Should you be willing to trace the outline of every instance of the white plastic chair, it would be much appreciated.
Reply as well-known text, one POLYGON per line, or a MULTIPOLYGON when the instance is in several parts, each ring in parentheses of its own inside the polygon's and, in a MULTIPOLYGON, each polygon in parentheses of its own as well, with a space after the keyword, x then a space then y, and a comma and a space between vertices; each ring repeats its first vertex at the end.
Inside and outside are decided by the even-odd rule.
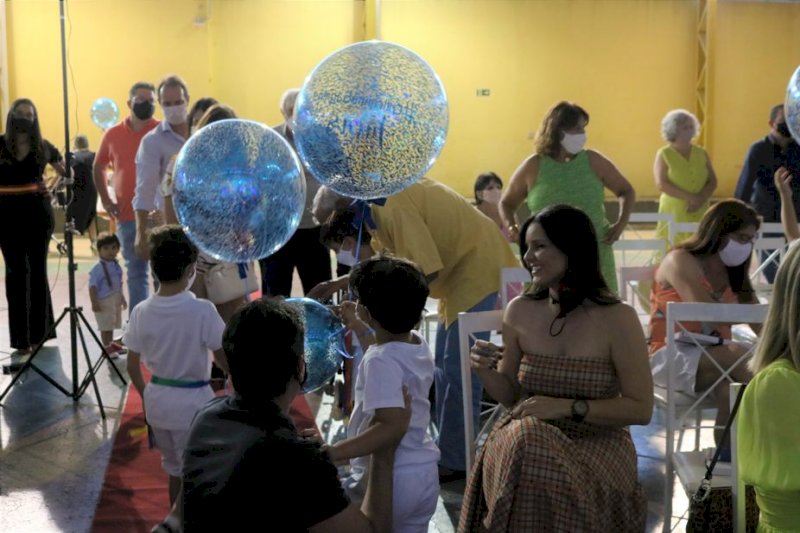
POLYGON ((511 299, 524 291, 525 285, 531 282, 531 275, 529 270, 521 267, 507 267, 501 269, 501 287, 500 291, 501 309, 505 309, 511 299))
POLYGON ((618 268, 618 277, 619 295, 622 301, 627 303, 634 308, 639 316, 643 326, 645 326, 649 318, 649 308, 645 308, 643 302, 649 302, 649 294, 644 294, 640 289, 640 284, 653 281, 657 266, 653 265, 646 266, 622 266, 618 268))
POLYGON ((497 331, 502 329, 503 311, 499 310, 492 311, 472 312, 462 312, 458 314, 460 355, 462 384, 462 390, 466 460, 466 471, 470 472, 478 441, 483 433, 489 431, 492 425, 503 409, 500 405, 493 407, 490 417, 476 437, 473 420, 472 387, 473 373, 470 364, 470 348, 475 339, 474 334, 477 333, 497 331))
POLYGON ((699 222, 680 222, 670 221, 668 225, 668 239, 671 246, 677 245, 677 235, 681 233, 695 233, 699 226, 699 222))
MULTIPOLYGON (((697 410, 708 406, 712 391, 720 383, 726 380, 733 382, 730 373, 735 367, 744 363, 752 352, 752 347, 731 368, 723 369, 712 359, 704 349, 700 357, 708 357, 720 370, 721 376, 709 387, 703 391, 697 391, 695 397, 674 390, 674 385, 676 369, 674 363, 678 346, 673 334, 677 325, 679 330, 683 328, 682 322, 711 322, 737 324, 746 323, 762 323, 766 315, 768 305, 754 304, 685 303, 674 302, 668 304, 666 322, 666 342, 668 369, 667 388, 662 390, 665 397, 660 401, 666 404, 666 445, 665 456, 666 470, 664 492, 664 532, 670 531, 672 518, 672 505, 674 478, 677 471, 687 492, 699 482, 698 471, 702 477, 703 454, 699 449, 699 432, 704 426, 698 423, 697 410), (683 433, 687 429, 694 429, 696 433, 695 450, 690 452, 680 452, 683 433), (686 424, 692 413, 696 416, 694 425, 686 424), (680 433, 677 448, 675 444, 674 434, 678 430, 680 433)), ((711 486, 730 486, 730 477, 715 476, 711 486)), ((657 390, 656 395, 657 401, 659 395, 657 390)))
POLYGON ((652 264, 656 258, 663 257, 667 249, 667 243, 662 239, 620 239, 613 244, 613 251, 621 254, 621 261, 619 262, 621 266, 627 266, 629 256, 632 252, 633 258, 637 264, 642 265, 652 264))

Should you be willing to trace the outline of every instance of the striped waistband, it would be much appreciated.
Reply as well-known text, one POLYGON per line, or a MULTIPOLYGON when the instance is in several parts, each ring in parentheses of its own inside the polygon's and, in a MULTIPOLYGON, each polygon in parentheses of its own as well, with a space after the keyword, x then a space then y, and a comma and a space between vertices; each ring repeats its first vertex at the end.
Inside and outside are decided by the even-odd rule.
POLYGON ((37 183, 19 185, 0 185, 0 195, 7 194, 19 194, 42 193, 47 191, 45 184, 42 181, 37 183))
POLYGON ((151 383, 168 387, 183 388, 201 388, 210 384, 210 381, 206 380, 194 381, 176 379, 164 378, 154 375, 151 378, 151 383))

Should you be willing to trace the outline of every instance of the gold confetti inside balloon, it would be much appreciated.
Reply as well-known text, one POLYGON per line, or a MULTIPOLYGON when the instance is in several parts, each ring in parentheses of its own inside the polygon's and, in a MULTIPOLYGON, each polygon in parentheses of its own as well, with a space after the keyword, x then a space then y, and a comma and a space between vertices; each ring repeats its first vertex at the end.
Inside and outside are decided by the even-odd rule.
POLYGON ((798 67, 791 78, 787 88, 787 92, 784 107, 786 122, 790 132, 796 142, 800 143, 800 67, 798 67))
POLYGON ((326 57, 310 74, 301 91, 295 108, 294 125, 295 143, 300 157, 316 179, 340 194, 361 199, 385 197, 398 192, 420 179, 432 166, 444 146, 448 127, 448 105, 443 85, 428 63, 411 50, 396 44, 378 41, 366 41, 347 46, 326 57))

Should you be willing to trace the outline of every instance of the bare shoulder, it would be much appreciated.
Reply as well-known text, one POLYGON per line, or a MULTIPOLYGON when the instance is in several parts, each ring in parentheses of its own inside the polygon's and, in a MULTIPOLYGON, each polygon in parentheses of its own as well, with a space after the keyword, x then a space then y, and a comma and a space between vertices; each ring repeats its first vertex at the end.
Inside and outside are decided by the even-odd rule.
POLYGON ((510 301, 504 313, 504 323, 511 325, 524 324, 529 325, 540 313, 536 311, 544 308, 547 304, 547 300, 535 300, 529 297, 523 295, 516 297, 510 301))
POLYGON ((635 309, 626 303, 620 302, 608 305, 601 305, 593 303, 588 303, 583 306, 586 311, 593 320, 601 322, 606 327, 628 327, 631 323, 639 324, 639 320, 635 309))

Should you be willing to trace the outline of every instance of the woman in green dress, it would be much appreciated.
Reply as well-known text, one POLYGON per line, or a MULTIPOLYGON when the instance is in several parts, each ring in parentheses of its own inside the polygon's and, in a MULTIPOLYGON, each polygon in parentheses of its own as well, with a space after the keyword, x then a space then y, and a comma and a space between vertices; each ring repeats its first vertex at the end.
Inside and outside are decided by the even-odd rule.
POLYGON ((584 109, 574 103, 562 101, 550 109, 542 122, 535 141, 535 153, 527 158, 514 173, 501 200, 501 215, 514 241, 519 239, 519 229, 515 220, 515 213, 523 200, 527 199, 528 208, 533 214, 551 205, 566 204, 579 208, 587 214, 592 221, 599 243, 601 270, 610 289, 617 293, 617 282, 612 244, 620 237, 626 226, 635 200, 635 191, 629 182, 611 161, 597 151, 585 149, 586 137, 585 129, 589 121, 589 115, 584 109), (604 199, 604 189, 611 191, 618 199, 620 207, 618 219, 612 225, 606 218, 604 199))
POLYGON ((794 245, 781 262, 775 282, 769 309, 755 354, 749 365, 755 375, 745 390, 737 417, 737 458, 740 477, 745 483, 754 487, 760 512, 758 533, 800 533, 800 444, 800 411, 796 408, 800 395, 800 345, 798 335, 800 331, 800 246, 794 245))
MULTIPOLYGON (((717 185, 717 179, 706 151, 692 142, 699 132, 699 121, 691 112, 681 109, 669 111, 662 120, 661 128, 662 136, 669 144, 659 149, 656 155, 654 166, 655 183, 661 192, 659 203, 659 213, 670 214, 676 223, 699 222, 709 205, 709 200, 717 185)), ((668 228, 666 223, 660 221, 656 229, 657 237, 668 239, 668 228)), ((674 245, 690 236, 690 232, 676 235, 674 245)))

